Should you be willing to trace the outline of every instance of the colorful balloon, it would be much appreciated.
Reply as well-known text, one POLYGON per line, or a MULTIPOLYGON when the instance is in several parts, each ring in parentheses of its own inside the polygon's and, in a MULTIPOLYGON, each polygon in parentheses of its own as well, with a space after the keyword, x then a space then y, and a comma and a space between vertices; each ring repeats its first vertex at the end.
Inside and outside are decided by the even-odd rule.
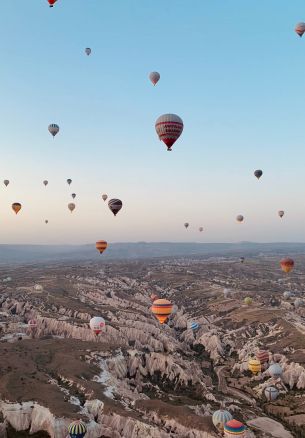
POLYGON ((54 138, 56 136, 59 131, 59 126, 56 124, 50 124, 48 128, 49 131, 54 138))
POLYGON ((219 432, 223 433, 224 429, 224 425, 228 422, 233 419, 233 417, 230 412, 226 410, 221 409, 214 412, 212 417, 212 421, 215 427, 219 432))
POLYGON ((160 74, 157 72, 152 72, 149 74, 149 78, 150 80, 153 84, 155 86, 160 79, 160 74))
POLYGON ((239 222, 243 222, 244 218, 244 216, 242 215, 238 215, 236 218, 237 221, 239 222))
POLYGON ((110 199, 108 203, 108 206, 110 210, 111 210, 114 215, 115 217, 120 210, 121 210, 122 206, 123 205, 121 200, 117 199, 110 199))
POLYGON ((282 367, 277 363, 273 363, 268 369, 267 371, 271 377, 277 378, 281 376, 283 372, 282 367))
POLYGON ((261 170, 256 170, 255 169, 254 174, 257 179, 261 179, 259 178, 263 175, 263 171, 261 170))
POLYGON ((189 223, 185 222, 187 223, 184 223, 184 227, 187 229, 189 227, 189 223))
POLYGON ((106 241, 102 240, 96 242, 96 248, 99 252, 101 254, 105 251, 108 245, 106 241))
POLYGON ((257 359, 258 360, 259 360, 261 364, 263 364, 269 362, 269 352, 265 350, 258 350, 255 355, 257 359))
POLYGON ((289 258, 285 258, 280 261, 280 265, 282 270, 286 273, 287 273, 291 272, 294 267, 294 260, 288 257, 289 258))
POLYGON ((83 438, 85 435, 87 431, 87 429, 85 425, 82 421, 78 420, 73 422, 69 425, 68 430, 70 438, 83 438))
POLYGON ((184 127, 182 119, 178 116, 174 114, 164 114, 158 118, 155 124, 155 128, 160 140, 164 142, 170 152, 172 146, 181 135, 184 127))
POLYGON ((102 197, 103 200, 106 201, 108 197, 108 195, 107 194, 103 194, 102 197))
POLYGON ((3 181, 5 186, 7 187, 9 184, 9 180, 5 180, 3 181))
POLYGON ((68 186, 69 185, 71 185, 72 181, 73 180, 69 178, 70 179, 67 179, 68 186))
POLYGON ((278 211, 278 214, 281 219, 284 215, 284 212, 285 211, 282 210, 278 211))
POLYGON ((245 297, 244 302, 245 304, 249 306, 250 305, 252 304, 253 300, 251 297, 245 297))
POLYGON ((173 306, 171 302, 169 300, 165 299, 158 299, 153 302, 153 304, 151 308, 153 314, 154 314, 161 324, 163 324, 171 314, 172 312, 173 306))
POLYGON ((259 360, 251 358, 248 362, 248 368, 252 373, 256 375, 257 374, 260 372, 261 372, 262 367, 261 366, 261 362, 259 360))
POLYGON ((305 23, 303 22, 301 22, 297 24, 295 28, 295 31, 301 38, 305 32, 305 23))
POLYGON ((76 207, 77 206, 73 203, 69 203, 68 206, 68 208, 71 212, 72 214, 73 211, 76 207))
POLYGON ((86 48, 85 51, 85 52, 88 57, 91 53, 91 48, 86 48))
POLYGON ((187 328, 193 330, 193 331, 197 331, 200 327, 199 323, 197 322, 191 321, 187 323, 187 328))
POLYGON ((51 9, 53 7, 57 0, 48 0, 49 6, 51 9))
POLYGON ((100 317, 94 317, 90 320, 89 324, 92 331, 97 335, 101 333, 104 329, 106 324, 104 318, 100 317))
POLYGON ((13 211, 14 211, 17 215, 20 210, 21 210, 22 206, 21 204, 16 202, 17 203, 13 203, 12 206, 13 211))
POLYGON ((279 394, 279 392, 277 388, 273 386, 268 386, 270 387, 266 387, 264 391, 265 396, 268 401, 272 401, 276 400, 279 394))
POLYGON ((245 435, 246 428, 244 424, 234 419, 232 419, 225 424, 224 429, 224 437, 227 438, 235 438, 238 436, 239 438, 243 438, 245 435))
POLYGON ((71 195, 74 200, 76 196, 76 194, 75 193, 71 193, 73 194, 71 195))
POLYGON ((43 183, 46 187, 48 185, 48 181, 46 180, 44 180, 43 183))

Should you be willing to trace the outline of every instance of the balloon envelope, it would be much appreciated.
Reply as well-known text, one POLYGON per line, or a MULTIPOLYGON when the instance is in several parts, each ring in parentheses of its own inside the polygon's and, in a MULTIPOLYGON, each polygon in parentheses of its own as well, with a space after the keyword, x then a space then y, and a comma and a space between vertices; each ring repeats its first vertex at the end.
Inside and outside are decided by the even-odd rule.
POLYGON ((263 171, 261 170, 256 170, 255 169, 254 174, 257 179, 261 179, 259 178, 263 175, 263 171))
POLYGON ((9 184, 9 180, 5 180, 3 181, 5 186, 7 187, 9 184))
POLYGON ((115 217, 120 210, 121 210, 122 206, 123 205, 121 200, 117 199, 110 199, 108 203, 108 206, 110 210, 111 210, 114 215, 115 217))
POLYGON ((91 330, 97 335, 102 332, 102 331, 105 327, 106 324, 104 318, 95 316, 97 317, 92 317, 89 323, 91 330))
POLYGON ((224 429, 224 425, 229 421, 233 419, 233 418, 230 412, 229 411, 220 409, 214 412, 212 417, 212 421, 217 430, 221 431, 222 433, 224 429))
POLYGON ((264 392, 265 396, 268 401, 275 401, 279 394, 279 392, 277 388, 273 386, 268 386, 270 387, 266 387, 264 392))
POLYGON ((152 312, 156 317, 162 325, 165 322, 172 312, 173 306, 171 302, 169 300, 165 299, 158 299, 153 302, 153 304, 151 308, 152 312))
POLYGON ((249 359, 248 364, 248 369, 254 374, 259 374, 257 373, 261 372, 261 362, 259 360, 255 359, 249 359))
POLYGON ((202 232, 203 231, 203 227, 199 227, 199 231, 202 232))
POLYGON ((72 183, 72 179, 68 178, 70 179, 67 179, 68 186, 69 185, 72 183))
POLYGON ((184 127, 182 119, 178 116, 174 114, 164 114, 158 118, 155 124, 155 128, 160 140, 164 142, 170 152, 172 146, 181 135, 184 127))
POLYGON ((303 22, 301 22, 297 24, 295 28, 295 31, 301 38, 305 32, 305 23, 303 22))
POLYGON ((157 72, 152 72, 149 75, 149 77, 150 81, 154 84, 152 85, 156 85, 160 78, 160 74, 157 72))
POLYGON ((86 48, 85 51, 85 52, 88 57, 91 53, 91 48, 86 48))
POLYGON ((294 260, 290 258, 285 258, 280 261, 281 270, 282 269, 285 273, 289 273, 293 269, 294 265, 294 260))
POLYGON ((278 215, 280 216, 281 219, 284 215, 284 211, 283 210, 279 210, 281 211, 278 211, 278 215))
POLYGON ((53 7, 57 0, 48 0, 49 6, 52 7, 53 7))
POLYGON ((83 438, 85 435, 87 431, 87 429, 84 423, 79 420, 73 422, 69 425, 68 430, 70 438, 83 438))
POLYGON ((96 248, 99 252, 101 254, 105 251, 108 245, 106 241, 105 240, 101 240, 96 242, 96 248))
POLYGON ((281 376, 283 371, 282 368, 278 363, 271 364, 267 371, 273 377, 279 377, 281 376))
POLYGON ((38 292, 42 292, 44 290, 43 286, 39 284, 35 284, 33 289, 38 292))
POLYGON ((108 197, 108 195, 107 194, 103 194, 102 197, 103 200, 106 201, 108 197))
POLYGON ((18 214, 18 213, 21 209, 22 208, 21 204, 16 202, 17 203, 13 203, 12 206, 13 211, 17 214, 18 214))
POLYGON ((234 419, 232 419, 225 424, 224 429, 224 436, 227 438, 235 438, 237 437, 242 438, 245 436, 245 432, 246 428, 244 424, 234 419))
POLYGON ((76 196, 76 194, 75 193, 71 193, 73 194, 71 195, 74 200, 76 196))
POLYGON ((48 185, 48 181, 46 180, 44 180, 43 183, 46 187, 48 185))
POLYGON ((259 360, 261 364, 268 362, 269 362, 269 352, 265 350, 258 350, 255 355, 257 359, 258 360, 259 360))
POLYGON ((55 136, 59 131, 59 126, 56 124, 50 124, 48 128, 49 131, 54 138, 55 136))
POLYGON ((68 208, 71 212, 72 214, 73 211, 76 207, 77 206, 73 203, 69 203, 68 206, 68 208))
POLYGON ((184 227, 187 229, 189 227, 189 223, 184 223, 184 227))
POLYGON ((237 221, 239 222, 243 222, 244 218, 243 215, 238 215, 236 218, 237 221))
POLYGON ((247 305, 251 305, 253 301, 254 300, 250 297, 246 297, 244 300, 244 303, 247 305))

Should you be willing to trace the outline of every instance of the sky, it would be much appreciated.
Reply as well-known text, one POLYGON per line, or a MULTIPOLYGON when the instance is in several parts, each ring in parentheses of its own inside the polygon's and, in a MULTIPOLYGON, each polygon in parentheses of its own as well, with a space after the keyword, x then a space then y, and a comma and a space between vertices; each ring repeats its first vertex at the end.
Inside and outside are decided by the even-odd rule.
POLYGON ((305 20, 304 0, 233 0, 153 0, 58 0, 53 9, 49 8, 46 0, 16 1, 2 0, 0 19, 1 38, 0 99, 0 243, 90 243, 102 239, 112 242, 136 241, 263 242, 305 241, 305 40, 298 37, 293 30, 297 22, 305 20), (184 120, 184 131, 170 153, 159 140, 154 127, 156 118, 165 113, 176 113, 184 120), (104 193, 124 201, 122 211, 115 218, 100 197, 104 193), (154 88, 148 78, 150 71, 158 71, 162 78, 154 88), (60 125, 60 133, 53 139, 47 129, 50 122, 60 125), (77 194, 75 211, 71 214, 67 207, 73 192, 77 194), (16 216, 10 207, 13 202, 22 202, 22 211, 16 216), (259 181, 253 176, 254 169, 262 169, 265 173, 259 181), (244 224, 236 224, 237 214, 245 215, 244 224), (282 221, 277 214, 281 208, 286 212, 282 221), (93 50, 88 58, 84 52, 87 46, 93 50), (5 178, 11 181, 7 188, 1 183, 5 178), (46 188, 41 181, 46 179, 50 182, 46 188), (187 231, 183 226, 184 222, 191 223, 187 231), (67 177, 72 179, 71 187, 66 183, 67 177))

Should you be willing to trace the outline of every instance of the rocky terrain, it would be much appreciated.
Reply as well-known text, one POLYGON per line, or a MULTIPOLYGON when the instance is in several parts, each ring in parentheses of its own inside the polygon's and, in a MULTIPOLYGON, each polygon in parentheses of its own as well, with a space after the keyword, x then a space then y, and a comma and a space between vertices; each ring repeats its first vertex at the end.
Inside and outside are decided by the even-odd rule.
POLYGON ((223 403, 235 418, 248 425, 247 437, 305 437, 305 307, 294 305, 296 298, 302 298, 305 285, 305 256, 295 255, 296 269, 288 275, 280 272, 278 256, 248 257, 243 265, 236 258, 192 257, 121 261, 111 261, 100 258, 98 262, 57 263, 0 267, 0 437, 66 437, 68 423, 80 418, 87 424, 87 438, 110 437, 156 437, 207 438, 220 436, 213 425, 211 416, 223 403), (259 348, 270 351, 270 363, 279 363, 284 371, 281 377, 272 377, 264 367, 257 376, 248 371, 248 360, 259 348), (150 310, 152 294, 171 300, 175 304, 174 311, 167 324, 161 326, 150 310), (106 321, 106 329, 97 337, 88 327, 92 316, 102 316, 106 321), (279 397, 274 401, 265 400, 264 389, 271 384, 279 389, 279 397), (193 331, 188 328, 189 321, 199 322, 199 330, 193 331), (244 305, 244 297, 253 297, 252 305, 244 305), (33 318, 38 326, 30 328, 28 322, 33 318), (283 298, 284 291, 290 291, 290 297, 283 298), (272 296, 277 303, 270 304, 272 296))

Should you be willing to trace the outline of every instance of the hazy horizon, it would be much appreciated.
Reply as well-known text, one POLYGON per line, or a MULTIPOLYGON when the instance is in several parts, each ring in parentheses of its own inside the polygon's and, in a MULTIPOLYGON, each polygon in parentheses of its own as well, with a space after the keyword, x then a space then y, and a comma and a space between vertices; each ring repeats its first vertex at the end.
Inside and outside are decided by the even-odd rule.
POLYGON ((11 244, 83 244, 101 239, 111 242, 144 241, 192 241, 212 243, 248 241, 273 242, 305 241, 304 167, 305 153, 304 104, 305 41, 294 33, 295 24, 305 19, 304 4, 299 0, 291 4, 279 0, 228 3, 223 0, 214 4, 205 0, 193 0, 191 8, 185 6, 185 0, 175 0, 174 10, 160 0, 145 4, 132 0, 115 4, 92 0, 84 5, 83 0, 58 1, 52 9, 42 0, 38 2, 4 2, 1 9, 2 38, 0 44, 4 62, 0 74, 2 88, 1 123, 2 158, 0 162, 0 242, 11 244), (154 127, 156 117, 168 112, 177 113, 184 120, 184 131, 170 154, 158 139, 154 127), (102 193, 122 199, 123 208, 115 219, 101 198, 102 193), (160 71, 161 79, 154 88, 147 78, 152 70, 160 71), (47 129, 50 122, 60 125, 60 132, 53 140, 47 129), (77 193, 75 210, 72 215, 67 208, 73 192, 77 193), (12 202, 22 202, 22 211, 16 216, 11 209, 12 202), (253 175, 254 169, 262 169, 265 175, 258 181, 253 175), (244 224, 236 224, 237 214, 244 214, 244 224), (85 47, 91 47, 93 53, 89 57, 84 54, 85 47), (286 211, 282 221, 276 213, 281 209, 286 211), (5 178, 11 180, 7 189, 2 182, 5 178), (183 226, 184 222, 191 223, 187 231, 183 226), (46 188, 42 182, 45 178, 50 182, 46 188), (73 179, 70 187, 66 182, 67 178, 73 179))

